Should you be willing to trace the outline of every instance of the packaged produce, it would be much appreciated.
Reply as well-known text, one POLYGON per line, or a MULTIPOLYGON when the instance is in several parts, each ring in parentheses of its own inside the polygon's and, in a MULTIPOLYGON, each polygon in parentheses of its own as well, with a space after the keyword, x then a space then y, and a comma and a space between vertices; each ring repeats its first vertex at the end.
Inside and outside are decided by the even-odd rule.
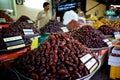
POLYGON ((37 48, 31 51, 30 51, 16 59, 14 63, 13 64, 14 68, 21 74, 33 79, 38 80, 73 80, 80 78, 89 74, 90 73, 87 67, 88 67, 91 65, 87 66, 84 64, 87 63, 85 59, 82 63, 82 61, 81 57, 82 57, 87 54, 88 55, 93 59, 90 60, 94 60, 97 64, 98 62, 98 60, 94 52, 90 50, 85 46, 80 43, 76 40, 71 37, 67 34, 63 33, 54 33, 56 34, 51 33, 47 41, 42 42, 40 46, 37 48))
POLYGON ((103 43, 104 34, 102 32, 95 29, 88 25, 86 25, 84 26, 76 31, 77 32, 73 32, 75 33, 71 35, 75 38, 73 39, 76 39, 83 44, 90 48, 98 48, 107 47, 107 45, 104 41, 103 43))

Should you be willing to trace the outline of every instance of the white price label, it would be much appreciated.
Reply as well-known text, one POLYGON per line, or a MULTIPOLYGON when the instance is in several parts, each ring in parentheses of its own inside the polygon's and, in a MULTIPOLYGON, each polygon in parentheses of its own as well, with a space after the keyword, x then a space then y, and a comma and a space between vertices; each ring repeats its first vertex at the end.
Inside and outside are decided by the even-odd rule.
POLYGON ((110 40, 107 39, 103 39, 104 42, 108 42, 110 40))
POLYGON ((111 41, 108 40, 110 39, 104 39, 103 41, 110 47, 112 47, 113 46, 111 41))
POLYGON ((6 22, 6 19, 4 18, 0 18, 0 22, 6 22))
POLYGON ((62 32, 69 32, 69 31, 67 27, 62 27, 60 28, 64 31, 62 32))
POLYGON ((89 54, 87 54, 80 58, 80 60, 84 63, 86 62, 91 58, 93 57, 89 54))
POLYGON ((33 23, 33 21, 31 20, 27 20, 28 23, 33 23))
POLYGON ((97 68, 98 64, 97 62, 89 71, 91 73, 97 68))
POLYGON ((24 34, 27 35, 31 35, 29 34, 33 35, 34 34, 33 29, 23 29, 24 34))
POLYGON ((20 36, 13 36, 15 37, 10 37, 2 39, 5 41, 3 42, 6 42, 13 41, 22 39, 22 37, 20 36))
POLYGON ((96 61, 93 57, 92 59, 88 61, 85 65, 86 66, 88 70, 96 63, 96 61))
POLYGON ((15 49, 25 47, 25 44, 20 44, 18 45, 7 47, 7 50, 15 49))

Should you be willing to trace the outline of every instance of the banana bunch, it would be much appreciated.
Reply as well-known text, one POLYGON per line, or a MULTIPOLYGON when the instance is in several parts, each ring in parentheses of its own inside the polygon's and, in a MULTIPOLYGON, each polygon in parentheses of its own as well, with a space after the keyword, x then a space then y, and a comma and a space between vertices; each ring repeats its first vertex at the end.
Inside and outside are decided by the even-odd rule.
POLYGON ((112 27, 116 30, 120 30, 120 20, 116 20, 112 22, 111 23, 111 27, 112 27))
POLYGON ((110 27, 111 23, 108 19, 104 18, 100 19, 100 21, 105 25, 109 25, 110 27))
POLYGON ((92 25, 93 28, 97 29, 104 24, 100 21, 98 20, 96 20, 92 25))

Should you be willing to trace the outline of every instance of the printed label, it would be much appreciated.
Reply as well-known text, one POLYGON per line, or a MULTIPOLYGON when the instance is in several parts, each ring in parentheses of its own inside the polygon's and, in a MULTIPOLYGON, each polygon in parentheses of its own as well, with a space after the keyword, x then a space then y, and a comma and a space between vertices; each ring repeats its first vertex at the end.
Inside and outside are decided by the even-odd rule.
POLYGON ((87 54, 80 58, 80 60, 84 63, 86 62, 91 58, 93 57, 89 54, 87 54))
POLYGON ((20 36, 15 36, 13 37, 3 38, 4 42, 6 42, 18 40, 22 39, 22 37, 20 36))
POLYGON ((69 32, 69 31, 67 27, 62 27, 60 28, 64 31, 62 32, 69 32))
POLYGON ((88 61, 85 65, 86 66, 89 71, 90 69, 96 62, 96 61, 93 57, 92 59, 88 61))

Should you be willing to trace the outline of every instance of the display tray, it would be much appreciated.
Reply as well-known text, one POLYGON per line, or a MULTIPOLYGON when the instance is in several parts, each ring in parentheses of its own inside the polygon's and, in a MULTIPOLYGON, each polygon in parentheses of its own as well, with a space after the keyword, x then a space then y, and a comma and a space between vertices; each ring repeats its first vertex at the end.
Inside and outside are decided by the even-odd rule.
MULTIPOLYGON (((98 68, 99 69, 101 65, 101 61, 99 60, 97 68, 91 73, 78 79, 75 80, 84 80, 90 77, 96 73, 97 70, 98 72, 98 68)), ((13 70, 20 76, 24 78, 26 79, 24 80, 35 80, 33 79, 32 79, 20 73, 19 72, 18 70, 14 68, 13 70)))
POLYGON ((17 51, 25 48, 31 45, 32 44, 27 44, 29 45, 25 45, 24 47, 13 49, 9 50, 5 49, 1 49, 0 52, 0 54, 7 53, 9 53, 17 51))
POLYGON ((101 50, 108 49, 110 48, 108 47, 103 47, 101 48, 88 48, 95 51, 101 50))

